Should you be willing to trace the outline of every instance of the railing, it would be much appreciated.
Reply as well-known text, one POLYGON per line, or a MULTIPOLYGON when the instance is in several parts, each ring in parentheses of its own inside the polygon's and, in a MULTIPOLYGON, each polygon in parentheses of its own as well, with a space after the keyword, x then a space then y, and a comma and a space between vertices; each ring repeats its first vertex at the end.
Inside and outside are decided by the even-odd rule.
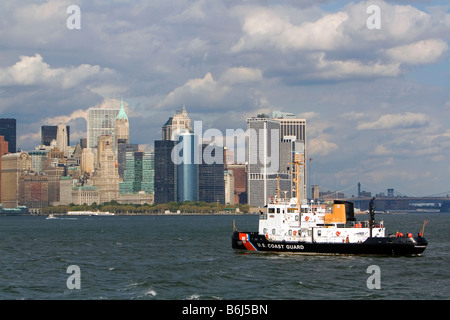
POLYGON ((289 205, 291 200, 290 198, 285 198, 269 197, 268 199, 268 203, 271 204, 289 205))

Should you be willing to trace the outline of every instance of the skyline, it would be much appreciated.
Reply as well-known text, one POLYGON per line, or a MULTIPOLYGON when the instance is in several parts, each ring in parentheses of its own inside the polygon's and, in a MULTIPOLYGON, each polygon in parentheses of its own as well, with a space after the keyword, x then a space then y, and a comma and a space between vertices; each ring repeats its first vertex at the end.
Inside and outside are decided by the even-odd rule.
POLYGON ((203 129, 216 128, 225 133, 227 129, 246 129, 246 118, 278 110, 289 112, 306 119, 307 158, 313 158, 309 171, 311 183, 338 190, 361 183, 382 189, 391 188, 410 196, 435 194, 449 190, 450 166, 450 93, 448 48, 450 25, 449 6, 443 1, 365 1, 347 4, 341 1, 282 1, 272 4, 267 1, 179 1, 168 3, 161 1, 46 1, 7 1, 0 3, 0 16, 5 26, 0 33, 0 78, 1 118, 17 118, 17 146, 27 151, 39 143, 41 125, 69 124, 72 143, 86 137, 86 109, 100 104, 106 99, 124 99, 128 104, 127 114, 130 122, 130 141, 146 148, 161 137, 161 127, 176 110, 186 105, 192 121, 203 120, 203 129), (74 4, 81 8, 81 30, 69 30, 66 26, 67 8, 74 4), (374 4, 381 8, 381 29, 367 29, 367 7, 374 4))

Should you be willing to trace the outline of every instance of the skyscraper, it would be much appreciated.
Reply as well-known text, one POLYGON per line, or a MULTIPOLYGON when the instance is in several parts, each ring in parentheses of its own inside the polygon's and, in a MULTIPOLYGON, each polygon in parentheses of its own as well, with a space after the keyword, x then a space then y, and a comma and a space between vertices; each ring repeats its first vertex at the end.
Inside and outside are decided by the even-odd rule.
POLYGON ((113 150, 115 150, 115 142, 116 120, 118 115, 120 111, 120 107, 114 106, 111 103, 109 106, 89 108, 87 118, 87 148, 93 148, 97 147, 98 139, 99 136, 106 135, 113 137, 113 150))
POLYGON ((97 156, 98 154, 98 168, 93 180, 94 186, 97 186, 99 195, 100 203, 109 202, 113 200, 116 200, 119 193, 119 183, 120 179, 118 173, 116 158, 113 149, 113 136, 103 135, 98 137, 97 156))
POLYGON ((4 137, 0 135, 0 204, 1 202, 1 166, 1 157, 6 154, 8 153, 8 142, 4 140, 4 137))
POLYGON ((154 181, 155 199, 155 203, 166 203, 176 201, 176 190, 175 165, 171 157, 172 151, 176 144, 176 142, 171 140, 154 140, 155 162, 155 177, 154 181))
POLYGON ((246 164, 226 164, 225 168, 228 172, 232 172, 234 183, 234 203, 238 204, 247 204, 247 173, 246 164))
POLYGON ((84 148, 82 152, 81 165, 81 172, 82 174, 87 173, 93 173, 94 171, 95 156, 91 148, 84 148))
POLYGON ((169 118, 162 128, 162 140, 155 140, 154 144, 155 160, 155 176, 154 181, 155 203, 165 203, 175 201, 177 201, 177 167, 172 160, 172 150, 178 143, 175 136, 177 134, 184 133, 188 133, 192 130, 191 125, 191 121, 187 113, 185 106, 173 116, 169 118))
POLYGON ((1 196, 3 208, 16 208, 19 203, 20 177, 23 172, 31 170, 31 158, 27 152, 22 152, 18 153, 12 153, 4 155, 1 158, 2 165, 1 166, 1 173, 2 177, 1 182, 2 186, 1 191, 1 196))
POLYGON ((144 152, 138 151, 136 152, 126 152, 126 165, 124 177, 124 181, 119 184, 119 194, 125 194, 144 192, 150 194, 154 193, 154 152, 144 152))
POLYGON ((137 152, 139 148, 138 144, 131 144, 121 141, 120 140, 117 146, 117 153, 118 171, 119 177, 123 179, 124 177, 124 173, 126 168, 127 154, 129 152, 137 152))
POLYGON ((67 156, 68 142, 69 141, 68 138, 67 126, 65 125, 58 125, 57 128, 56 145, 59 150, 64 153, 65 156, 67 156))
POLYGON ((207 152, 211 152, 210 156, 214 159, 219 160, 212 163, 206 163, 204 156, 202 158, 202 162, 198 166, 198 200, 213 203, 218 203, 225 204, 225 191, 224 168, 223 160, 224 148, 216 146, 213 148, 207 144, 202 144, 202 154, 205 155, 205 148, 207 152), (216 155, 215 152, 221 152, 221 155, 216 155))
MULTIPOLYGON (((270 198, 275 196, 279 186, 281 197, 291 197, 293 188, 292 161, 293 163, 295 153, 305 153, 305 119, 297 119, 294 115, 283 113, 277 113, 271 118, 265 115, 261 115, 247 119, 247 123, 249 131, 248 160, 249 158, 248 173, 248 203, 253 206, 263 206, 267 204, 270 198)), ((306 194, 305 173, 305 167, 303 167, 301 177, 301 197, 305 198, 306 194)))
POLYGON ((143 154, 142 167, 142 172, 141 191, 145 191, 145 192, 150 194, 154 194, 154 189, 155 167, 155 156, 154 152, 144 152, 143 154))
MULTIPOLYGON (((173 161, 175 161, 176 171, 176 202, 193 201, 198 201, 198 159, 195 158, 199 153, 195 151, 199 146, 197 139, 197 136, 192 133, 180 133, 175 136, 178 140, 173 155, 173 161)), ((223 169, 222 171, 222 182, 223 180, 223 169)))
POLYGON ((10 118, 0 118, 0 136, 4 136, 4 140, 8 142, 8 152, 11 153, 15 153, 16 151, 16 119, 10 118))
MULTIPOLYGON (((50 146, 52 140, 57 140, 57 138, 58 126, 48 125, 43 125, 45 126, 41 126, 41 145, 48 146, 50 146)), ((67 140, 67 145, 70 145, 70 126, 66 126, 67 140)))
POLYGON ((187 111, 185 106, 183 106, 182 109, 177 111, 174 116, 169 118, 162 128, 162 140, 175 140, 175 136, 177 133, 188 132, 192 132, 191 121, 188 116, 187 111))
POLYGON ((123 99, 121 101, 121 106, 118 114, 115 121, 115 140, 116 142, 115 145, 117 149, 118 143, 129 143, 129 123, 127 115, 124 108, 123 99))

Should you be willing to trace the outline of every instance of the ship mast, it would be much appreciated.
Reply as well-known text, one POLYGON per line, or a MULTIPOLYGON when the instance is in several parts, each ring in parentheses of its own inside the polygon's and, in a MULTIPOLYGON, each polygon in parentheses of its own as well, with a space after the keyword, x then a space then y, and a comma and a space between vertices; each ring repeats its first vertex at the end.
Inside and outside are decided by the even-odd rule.
POLYGON ((304 162, 303 155, 304 154, 294 154, 294 160, 293 164, 295 169, 293 172, 294 176, 293 182, 295 183, 295 195, 297 199, 297 209, 300 214, 300 202, 301 198, 300 189, 300 166, 302 166, 304 162))
POLYGON ((278 205, 280 197, 280 193, 278 192, 280 192, 279 181, 280 177, 279 179, 279 175, 277 172, 277 182, 276 197, 276 202, 278 205))

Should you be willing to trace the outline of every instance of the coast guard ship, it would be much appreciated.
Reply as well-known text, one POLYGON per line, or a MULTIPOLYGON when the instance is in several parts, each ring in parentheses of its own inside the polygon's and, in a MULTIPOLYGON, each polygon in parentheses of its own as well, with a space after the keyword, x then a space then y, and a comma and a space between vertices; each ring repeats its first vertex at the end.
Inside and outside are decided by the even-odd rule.
POLYGON ((258 232, 247 232, 237 231, 235 225, 232 237, 232 248, 253 251, 293 252, 315 254, 365 254, 388 255, 420 255, 426 248, 427 242, 423 235, 423 231, 416 236, 410 233, 385 236, 384 221, 376 222, 374 211, 374 199, 371 199, 369 213, 370 217, 369 221, 355 221, 353 203, 335 200, 332 204, 313 202, 308 203, 305 199, 300 199, 299 184, 299 168, 303 163, 302 155, 296 154, 294 162, 295 170, 296 198, 279 198, 279 188, 277 194, 268 204, 265 212, 260 212, 259 228, 258 232))

